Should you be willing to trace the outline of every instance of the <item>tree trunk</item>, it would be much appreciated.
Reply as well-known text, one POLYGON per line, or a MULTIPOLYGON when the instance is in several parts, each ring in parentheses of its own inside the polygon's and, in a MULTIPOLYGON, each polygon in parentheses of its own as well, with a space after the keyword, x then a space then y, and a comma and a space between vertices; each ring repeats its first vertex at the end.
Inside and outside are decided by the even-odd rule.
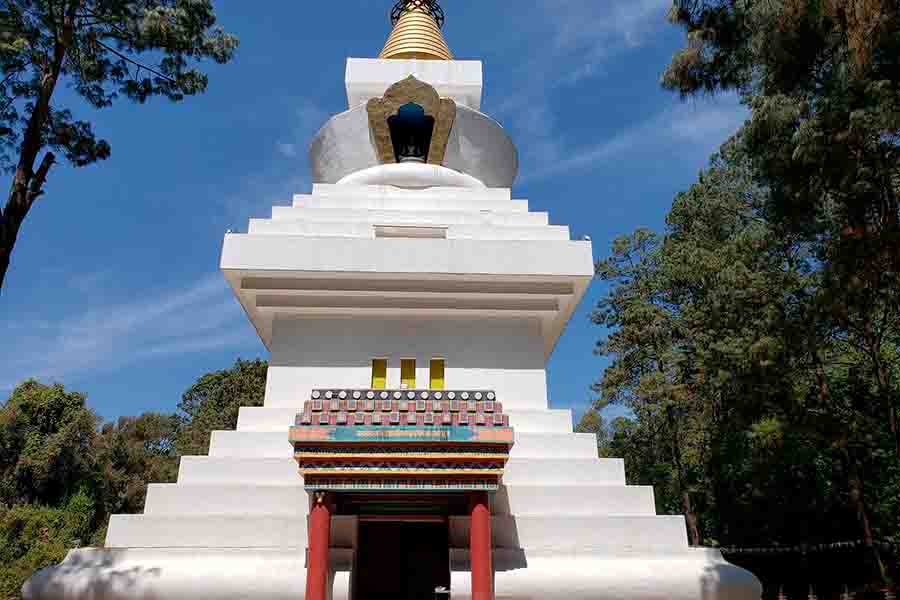
POLYGON ((43 145, 42 133, 50 117, 51 111, 51 102, 74 31, 75 15, 81 1, 73 0, 68 7, 62 23, 61 32, 56 40, 52 60, 43 70, 40 91, 36 99, 24 133, 18 162, 6 205, 0 214, 0 291, 11 261, 11 256, 22 224, 36 199, 42 194, 46 178, 56 159, 52 151, 45 154, 36 172, 34 168, 43 145))
POLYGON ((714 509, 714 514, 718 514, 715 526, 715 534, 718 544, 725 544, 728 537, 726 522, 733 513, 729 505, 729 495, 724 478, 724 446, 726 437, 724 419, 725 408, 723 401, 723 392, 720 390, 712 404, 711 419, 712 431, 710 435, 709 447, 708 478, 711 484, 712 495, 712 505, 714 509))
POLYGON ((886 367, 879 357, 875 359, 876 365, 878 384, 881 391, 886 400, 889 419, 889 429, 892 435, 894 446, 895 456, 900 457, 900 431, 898 431, 897 414, 897 410, 895 404, 894 394, 890 384, 886 367))
POLYGON ((879 392, 884 399, 888 416, 888 426, 894 447, 895 456, 900 457, 900 433, 898 427, 894 396, 894 391, 890 383, 888 372, 881 355, 881 342, 883 331, 876 334, 873 330, 871 320, 866 318, 863 328, 863 332, 868 352, 876 377, 879 392))
POLYGON ((848 451, 846 457, 848 468, 848 499, 849 507, 854 513, 860 527, 860 531, 863 537, 864 544, 870 548, 873 544, 873 540, 866 508, 863 496, 862 481, 859 472, 859 467, 848 451))
POLYGON ((878 549, 875 547, 864 496, 863 481, 861 475, 859 465, 849 450, 845 450, 844 455, 847 467, 848 503, 848 508, 853 512, 859 526, 865 548, 873 559, 878 576, 883 583, 885 576, 885 571, 878 549))
POLYGON ((37 172, 30 176, 21 168, 17 169, 6 207, 0 214, 0 291, 2 291, 6 274, 10 265, 12 252, 21 226, 34 201, 40 196, 48 173, 55 161, 55 155, 49 151, 44 157, 37 172))
POLYGON ((697 517, 693 510, 690 495, 687 491, 684 491, 682 495, 682 509, 685 515, 691 546, 698 547, 701 545, 701 539, 697 517))
POLYGON ((682 457, 680 447, 680 433, 678 420, 670 411, 668 416, 672 438, 671 442, 672 448, 673 461, 675 464, 677 483, 682 500, 682 509, 686 519, 691 546, 700 546, 701 542, 697 517, 693 510, 689 492, 686 488, 684 481, 682 457))

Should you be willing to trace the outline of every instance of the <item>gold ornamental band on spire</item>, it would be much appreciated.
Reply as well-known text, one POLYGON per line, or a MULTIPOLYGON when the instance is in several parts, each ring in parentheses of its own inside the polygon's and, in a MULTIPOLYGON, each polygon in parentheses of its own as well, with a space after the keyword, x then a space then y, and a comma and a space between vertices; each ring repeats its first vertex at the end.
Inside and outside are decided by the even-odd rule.
POLYGON ((453 56, 441 32, 444 19, 444 14, 437 0, 399 0, 392 11, 393 29, 380 55, 381 59, 413 59, 436 60, 452 60, 453 56))

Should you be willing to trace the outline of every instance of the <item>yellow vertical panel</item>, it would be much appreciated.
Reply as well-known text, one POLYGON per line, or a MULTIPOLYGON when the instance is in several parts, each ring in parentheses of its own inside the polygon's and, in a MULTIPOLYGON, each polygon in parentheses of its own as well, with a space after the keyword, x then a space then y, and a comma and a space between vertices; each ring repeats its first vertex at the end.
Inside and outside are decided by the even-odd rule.
POLYGON ((372 383, 371 385, 372 389, 386 389, 387 373, 387 359, 373 359, 372 364, 372 383))
POLYGON ((416 389, 416 363, 415 359, 401 359, 401 385, 409 389, 416 389))
POLYGON ((445 386, 445 361, 442 359, 432 359, 430 365, 430 390, 444 390, 445 386))

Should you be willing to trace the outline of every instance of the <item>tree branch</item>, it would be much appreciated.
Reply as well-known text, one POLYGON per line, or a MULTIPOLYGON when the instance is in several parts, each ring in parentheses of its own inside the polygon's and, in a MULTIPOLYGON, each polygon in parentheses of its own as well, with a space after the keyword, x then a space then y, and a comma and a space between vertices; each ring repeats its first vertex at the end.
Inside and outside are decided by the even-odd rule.
POLYGON ((176 83, 176 80, 146 65, 136 61, 124 54, 116 50, 97 39, 96 43, 108 51, 114 54, 123 60, 133 65, 146 70, 163 79, 171 83, 176 83))
POLYGON ((44 156, 39 167, 31 181, 29 186, 27 198, 27 206, 29 210, 36 199, 44 193, 43 188, 50 169, 56 161, 55 156, 53 152, 48 152, 44 156))
POLYGON ((135 43, 130 34, 130 33, 120 27, 103 16, 86 9, 86 13, 77 15, 77 17, 82 19, 88 16, 96 20, 88 25, 92 25, 90 26, 101 24, 106 26, 119 33, 121 37, 115 39, 121 39, 130 43, 135 43))

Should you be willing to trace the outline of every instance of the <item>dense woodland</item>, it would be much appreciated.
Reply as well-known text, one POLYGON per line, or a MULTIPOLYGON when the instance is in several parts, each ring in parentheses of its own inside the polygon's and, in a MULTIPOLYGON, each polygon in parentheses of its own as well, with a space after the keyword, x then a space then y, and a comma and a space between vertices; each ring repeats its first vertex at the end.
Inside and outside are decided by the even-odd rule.
MULTIPOLYGON (((691 543, 725 547, 729 556, 770 579, 780 577, 772 563, 755 558, 752 549, 764 549, 797 576, 800 569, 858 587, 881 588, 900 577, 900 161, 900 9, 896 0, 676 0, 669 18, 686 33, 686 44, 663 70, 662 85, 683 97, 736 93, 748 109, 748 122, 716 154, 692 186, 675 197, 661 232, 642 229, 617 239, 596 272, 606 294, 593 315, 601 340, 596 350, 610 361, 595 385, 596 405, 580 422, 579 430, 598 432, 600 454, 625 458, 630 483, 655 485, 659 512, 685 514, 691 543), (600 412, 609 405, 623 406, 626 416, 605 423, 600 412)), ((109 513, 141 511, 147 481, 172 481, 180 455, 205 453, 210 430, 235 426, 238 406, 262 403, 266 363, 239 361, 232 369, 207 375, 185 393, 176 415, 145 415, 102 425, 81 394, 31 381, 18 386, 0 411, 0 599, 17 598, 22 581, 37 567, 59 561, 70 546, 102 543, 109 513)))
POLYGON ((675 197, 663 231, 638 230, 615 241, 608 257, 596 266, 607 292, 593 318, 609 332, 596 349, 611 362, 596 385, 596 410, 611 404, 627 407, 630 417, 605 424, 591 412, 580 427, 602 431, 602 453, 626 457, 631 482, 656 485, 660 510, 687 514, 690 541, 742 549, 764 548, 783 561, 810 548, 857 549, 818 575, 877 586, 897 575, 900 534, 900 205, 900 7, 890 0, 676 0, 669 18, 686 32, 686 44, 663 73, 662 85, 684 97, 722 93, 737 94, 749 110, 749 120, 720 150, 692 187, 675 197))

